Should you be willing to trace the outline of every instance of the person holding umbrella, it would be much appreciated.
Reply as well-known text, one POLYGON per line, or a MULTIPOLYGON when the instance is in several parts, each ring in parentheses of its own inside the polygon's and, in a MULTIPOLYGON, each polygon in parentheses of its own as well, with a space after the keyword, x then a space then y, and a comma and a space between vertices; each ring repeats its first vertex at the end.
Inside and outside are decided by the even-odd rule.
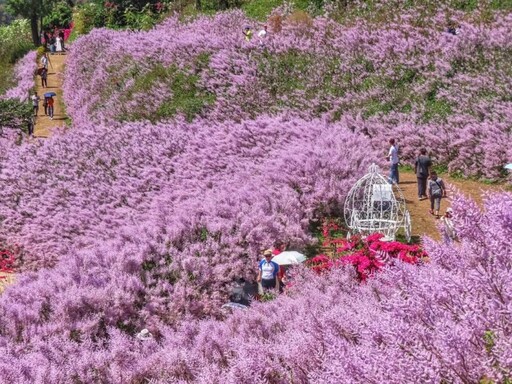
POLYGON ((278 289, 278 283, 277 276, 279 272, 279 265, 271 260, 273 256, 272 254, 272 250, 268 249, 263 252, 264 259, 260 261, 259 265, 258 270, 257 282, 262 284, 263 291, 278 289))

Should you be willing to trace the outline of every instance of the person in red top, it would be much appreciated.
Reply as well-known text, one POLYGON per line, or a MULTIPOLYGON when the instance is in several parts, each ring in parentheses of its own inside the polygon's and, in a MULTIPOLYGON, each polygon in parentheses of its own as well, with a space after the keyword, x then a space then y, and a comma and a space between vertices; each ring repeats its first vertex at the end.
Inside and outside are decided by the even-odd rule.
POLYGON ((51 120, 53 120, 54 112, 54 101, 53 97, 49 97, 51 98, 48 98, 48 103, 47 101, 48 107, 48 115, 49 115, 51 120))
MULTIPOLYGON (((282 294, 283 288, 286 284, 286 267, 284 266, 280 266, 279 271, 277 276, 279 283, 279 290, 282 294)), ((273 248, 272 253, 274 256, 280 254, 280 253, 285 251, 287 247, 285 243, 275 243, 275 245, 273 248)))

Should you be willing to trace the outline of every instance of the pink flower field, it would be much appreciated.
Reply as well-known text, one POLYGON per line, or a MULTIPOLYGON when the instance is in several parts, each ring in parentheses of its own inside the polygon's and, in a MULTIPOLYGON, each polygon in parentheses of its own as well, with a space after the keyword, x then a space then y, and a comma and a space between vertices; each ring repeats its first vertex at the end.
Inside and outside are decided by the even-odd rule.
MULTIPOLYGON (((245 25, 258 26, 238 10, 184 21, 171 17, 148 33, 97 29, 73 43, 67 61, 63 96, 72 126, 44 140, 16 142, 7 133, 0 140, 0 243, 10 248, 8 268, 18 271, 16 282, 0 295, 0 382, 17 383, 506 383, 512 381, 512 193, 486 194, 483 209, 461 195, 453 197, 454 223, 460 242, 422 240, 422 248, 393 244, 393 264, 379 264, 367 279, 361 263, 370 257, 360 252, 317 273, 305 267, 294 267, 292 288, 270 302, 255 302, 246 310, 227 313, 221 309, 236 278, 254 279, 261 250, 281 241, 298 250, 313 249, 318 242, 314 229, 323 218, 340 216, 348 190, 373 162, 382 164, 390 136, 399 139, 403 163, 412 162, 421 146, 434 153, 436 163, 459 175, 505 181, 504 164, 512 160, 511 138, 512 114, 511 96, 512 16, 498 12, 486 23, 454 12, 451 17, 460 18, 463 32, 455 37, 442 30, 447 16, 442 12, 421 20, 413 9, 401 13, 394 23, 380 24, 359 19, 347 26, 322 17, 301 23, 284 22, 281 32, 270 30, 266 39, 246 41, 241 31, 245 25), (146 327, 153 337, 140 341, 135 335, 146 327), (429 261, 415 262, 426 254, 429 261)), ((35 56, 32 52, 18 69, 18 86, 4 96, 23 99, 29 90, 35 56)), ((376 234, 368 242, 370 249, 391 252, 376 234)))

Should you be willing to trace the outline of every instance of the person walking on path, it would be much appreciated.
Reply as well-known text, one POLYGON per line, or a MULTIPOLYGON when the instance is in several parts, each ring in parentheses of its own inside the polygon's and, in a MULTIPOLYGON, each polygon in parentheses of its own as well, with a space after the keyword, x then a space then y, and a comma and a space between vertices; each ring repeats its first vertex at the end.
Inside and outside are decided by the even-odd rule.
POLYGON ((35 123, 35 116, 32 116, 28 121, 28 134, 29 136, 33 136, 35 123))
POLYGON ((273 290, 274 289, 279 290, 277 278, 279 271, 279 265, 271 260, 273 256, 272 250, 268 249, 263 252, 264 259, 260 261, 258 270, 257 282, 262 284, 263 291, 273 290))
POLYGON ((436 172, 432 171, 430 175, 430 179, 428 182, 428 186, 427 190, 429 199, 431 203, 430 214, 434 215, 439 219, 439 212, 440 208, 441 198, 446 197, 446 189, 444 183, 442 179, 438 177, 436 172))
POLYGON ((31 97, 32 104, 33 106, 34 116, 37 116, 38 114, 39 104, 40 98, 35 91, 34 93, 31 97))
POLYGON ((47 78, 48 72, 47 68, 44 67, 40 69, 41 83, 42 88, 44 88, 48 87, 47 82, 47 78))
POLYGON ((46 117, 48 114, 48 98, 46 97, 44 97, 43 103, 44 113, 46 117))
POLYGON ((428 177, 432 163, 431 159, 427 156, 427 152, 425 148, 422 148, 418 157, 415 162, 415 166, 414 167, 417 178, 418 190, 418 198, 420 201, 427 198, 426 194, 426 190, 427 182, 428 177))
POLYGON ((47 102, 48 106, 48 115, 49 115, 51 120, 53 120, 54 112, 54 101, 53 97, 49 97, 47 102))
POLYGON ((398 184, 399 182, 399 175, 398 166, 399 164, 398 149, 397 145, 395 143, 395 139, 391 139, 389 140, 390 148, 387 157, 389 159, 390 163, 390 173, 389 180, 391 184, 395 184, 394 183, 398 184))
POLYGON ((49 59, 46 53, 43 53, 43 54, 40 60, 41 65, 47 70, 48 70, 49 59))

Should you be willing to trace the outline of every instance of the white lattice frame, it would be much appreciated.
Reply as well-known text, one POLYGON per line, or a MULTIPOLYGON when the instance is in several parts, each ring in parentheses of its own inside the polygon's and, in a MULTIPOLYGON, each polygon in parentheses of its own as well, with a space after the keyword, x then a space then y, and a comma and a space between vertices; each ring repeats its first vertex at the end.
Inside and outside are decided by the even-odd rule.
POLYGON ((349 192, 345 203, 344 212, 345 220, 352 234, 358 233, 365 236, 378 232, 384 234, 387 240, 394 240, 399 229, 403 228, 408 241, 410 238, 410 215, 406 208, 404 197, 400 189, 396 184, 392 186, 388 182, 387 178, 380 174, 380 169, 373 163, 369 168, 369 173, 358 180, 349 192))

